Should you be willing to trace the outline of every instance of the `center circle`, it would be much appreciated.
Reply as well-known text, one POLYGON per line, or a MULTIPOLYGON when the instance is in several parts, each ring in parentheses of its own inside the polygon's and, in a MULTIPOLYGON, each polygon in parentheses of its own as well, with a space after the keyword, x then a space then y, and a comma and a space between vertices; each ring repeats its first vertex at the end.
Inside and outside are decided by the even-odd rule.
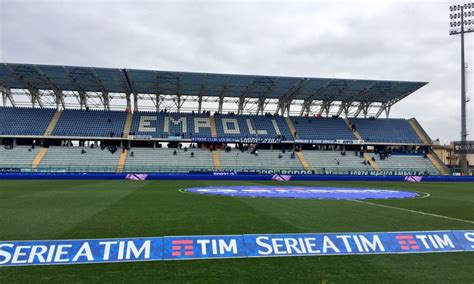
POLYGON ((413 198, 419 195, 414 192, 394 190, 384 189, 341 187, 326 187, 304 186, 213 186, 211 187, 189 188, 185 190, 187 192, 208 195, 219 195, 241 197, 279 198, 317 199, 325 199, 342 200, 347 199, 351 200, 364 199, 372 199, 413 198))

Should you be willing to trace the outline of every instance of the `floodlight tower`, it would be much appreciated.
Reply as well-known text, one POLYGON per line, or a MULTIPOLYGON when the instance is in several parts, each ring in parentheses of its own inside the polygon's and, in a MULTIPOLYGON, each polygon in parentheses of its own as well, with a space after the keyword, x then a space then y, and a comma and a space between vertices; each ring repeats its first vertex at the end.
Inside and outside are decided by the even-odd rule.
MULTIPOLYGON (((465 149, 467 137, 466 118, 466 105, 467 101, 466 98, 465 67, 466 69, 464 50, 464 34, 467 33, 474 32, 474 3, 466 3, 466 4, 450 6, 450 24, 449 35, 456 35, 460 34, 461 38, 461 143, 464 149, 465 149)), ((460 160, 462 173, 469 174, 468 169, 466 153, 462 152, 460 154, 460 160)))

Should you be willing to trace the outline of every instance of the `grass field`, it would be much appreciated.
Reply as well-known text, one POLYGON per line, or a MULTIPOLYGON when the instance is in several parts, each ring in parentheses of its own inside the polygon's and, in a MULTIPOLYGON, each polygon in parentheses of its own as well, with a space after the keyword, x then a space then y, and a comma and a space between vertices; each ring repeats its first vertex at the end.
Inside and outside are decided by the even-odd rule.
MULTIPOLYGON (((218 181, 147 181, 141 182, 105 181, 0 181, 0 240, 14 240, 75 239, 135 237, 174 235, 196 235, 257 233, 354 232, 455 229, 474 229, 474 223, 444 218, 352 201, 242 198, 198 195, 178 192, 179 188, 219 185, 262 185, 277 184, 272 182, 218 181)), ((474 283, 474 253, 443 253, 437 254, 339 256, 206 260, 71 265, 65 266, 15 267, 0 268, 0 283, 23 282, 189 282, 350 282, 384 283, 389 282, 439 282, 474 283)), ((289 182, 284 185, 315 185, 348 186, 411 190, 430 194, 429 198, 397 200, 370 200, 371 203, 386 205, 467 220, 474 221, 474 183, 416 183, 360 182, 289 182)))

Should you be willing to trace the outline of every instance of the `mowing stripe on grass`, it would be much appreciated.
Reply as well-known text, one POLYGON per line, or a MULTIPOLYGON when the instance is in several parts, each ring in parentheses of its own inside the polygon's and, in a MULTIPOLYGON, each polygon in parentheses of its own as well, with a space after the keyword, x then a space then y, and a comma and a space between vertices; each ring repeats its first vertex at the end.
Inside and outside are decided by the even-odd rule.
POLYGON ((416 213, 429 216, 447 219, 462 222, 473 224, 474 224, 474 221, 467 220, 441 215, 430 213, 415 210, 398 207, 380 204, 365 201, 359 200, 347 200, 350 201, 372 205, 387 208, 396 209, 409 212, 416 213))

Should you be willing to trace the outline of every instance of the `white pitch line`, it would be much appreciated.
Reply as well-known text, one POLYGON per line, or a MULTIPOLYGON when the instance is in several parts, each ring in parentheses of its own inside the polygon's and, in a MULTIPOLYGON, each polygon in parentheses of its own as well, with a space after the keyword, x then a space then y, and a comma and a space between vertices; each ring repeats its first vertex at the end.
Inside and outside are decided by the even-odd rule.
POLYGON ((474 221, 467 220, 451 217, 436 214, 419 211, 403 208, 392 206, 374 203, 369 202, 360 200, 349 200, 355 202, 372 205, 382 207, 394 209, 396 209, 409 212, 416 213, 429 216, 441 218, 463 222, 467 223, 474 224, 474 221))

